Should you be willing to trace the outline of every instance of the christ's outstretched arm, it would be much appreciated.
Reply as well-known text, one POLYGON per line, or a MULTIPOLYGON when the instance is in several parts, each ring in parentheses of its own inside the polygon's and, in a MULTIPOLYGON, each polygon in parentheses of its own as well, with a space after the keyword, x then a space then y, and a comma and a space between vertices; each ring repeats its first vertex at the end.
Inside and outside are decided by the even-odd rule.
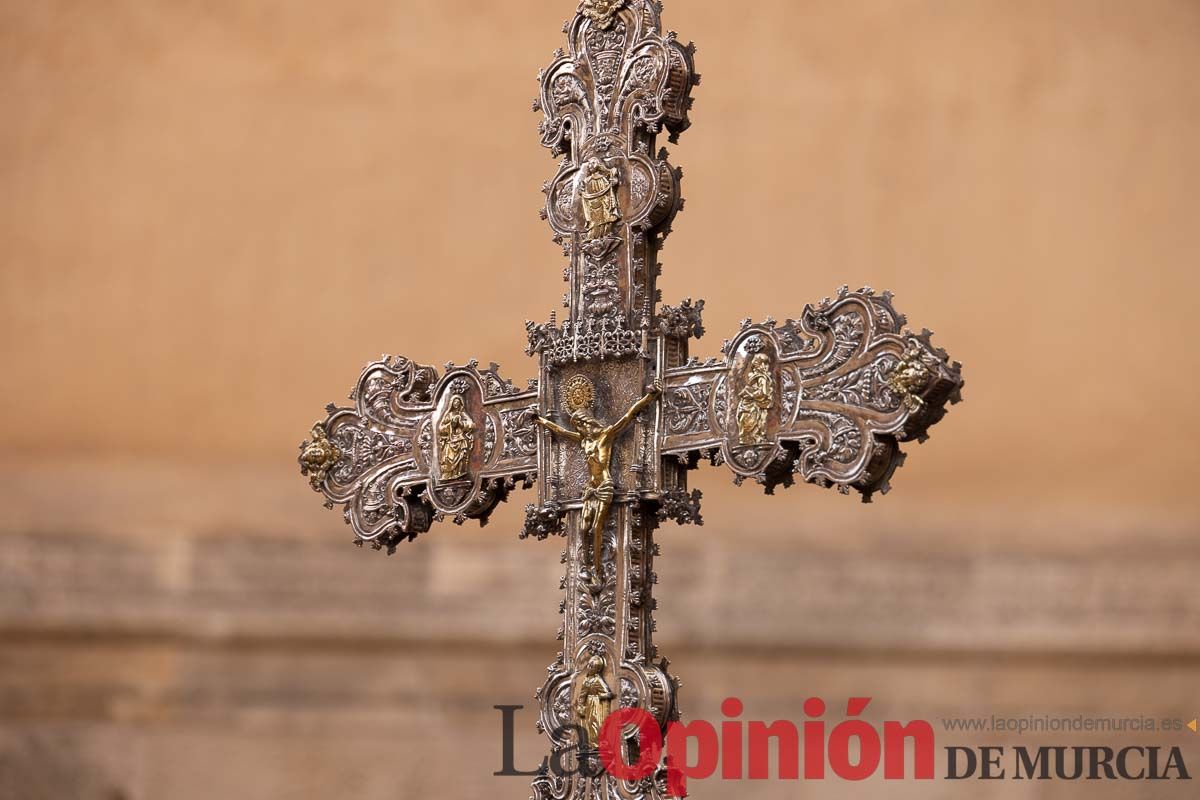
POLYGON ((619 433, 623 430, 652 402, 662 394, 662 384, 660 380, 655 380, 649 392, 636 402, 633 405, 625 415, 610 427, 614 435, 619 433))
POLYGON ((537 423, 554 434, 575 442, 581 441, 581 437, 579 433, 562 427, 558 425, 550 420, 539 415, 535 418, 537 423))

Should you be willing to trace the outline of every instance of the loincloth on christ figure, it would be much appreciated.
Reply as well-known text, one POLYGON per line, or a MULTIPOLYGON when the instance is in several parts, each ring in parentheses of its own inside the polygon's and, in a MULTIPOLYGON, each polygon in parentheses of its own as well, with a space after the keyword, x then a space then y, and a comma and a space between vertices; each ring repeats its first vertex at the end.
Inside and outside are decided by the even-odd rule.
POLYGON ((611 504, 615 495, 614 483, 610 480, 602 483, 596 487, 589 487, 583 495, 584 509, 585 513, 593 514, 600 511, 611 504))

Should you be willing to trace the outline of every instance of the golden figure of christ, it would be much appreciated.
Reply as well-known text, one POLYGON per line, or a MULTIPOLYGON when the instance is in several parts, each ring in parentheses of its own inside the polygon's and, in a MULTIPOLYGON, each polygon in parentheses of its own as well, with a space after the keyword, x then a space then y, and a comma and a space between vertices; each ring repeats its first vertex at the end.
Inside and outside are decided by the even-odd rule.
POLYGON ((631 406, 623 416, 611 425, 606 426, 597 421, 590 413, 596 392, 590 381, 580 375, 567 382, 564 393, 565 402, 574 430, 565 428, 544 417, 538 416, 537 422, 553 434, 580 444, 586 459, 590 480, 583 496, 582 529, 591 533, 592 558, 591 583, 595 587, 602 583, 602 562, 603 534, 615 492, 611 471, 612 448, 616 439, 636 418, 649 405, 662 394, 662 382, 656 379, 648 392, 631 406))

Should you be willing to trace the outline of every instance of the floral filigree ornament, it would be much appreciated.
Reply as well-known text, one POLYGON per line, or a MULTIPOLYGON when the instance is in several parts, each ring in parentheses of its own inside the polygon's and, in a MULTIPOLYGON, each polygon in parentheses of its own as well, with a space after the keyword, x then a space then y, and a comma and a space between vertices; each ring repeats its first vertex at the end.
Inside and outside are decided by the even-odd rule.
POLYGON ((705 332, 702 321, 702 315, 705 305, 705 300, 699 300, 694 305, 690 298, 683 301, 678 308, 671 306, 665 305, 660 308, 658 314, 658 329, 662 334, 680 339, 701 338, 705 332))
POLYGON ((619 11, 626 6, 627 0, 583 0, 580 5, 579 12, 588 18, 596 25, 604 29, 611 27, 619 11))
POLYGON ((924 401, 919 394, 930 382, 932 374, 925 363, 922 348, 911 343, 905 353, 896 366, 888 375, 886 380, 889 388, 902 399, 909 412, 916 412, 924 406, 924 401))
POLYGON ((704 523, 701 512, 702 491, 694 490, 689 494, 685 489, 675 488, 663 494, 659 501, 659 506, 656 512, 657 517, 661 522, 669 519, 676 521, 679 525, 694 524, 701 527, 704 523))
POLYGON ((754 336, 747 340, 745 347, 746 352, 750 354, 755 355, 762 353, 768 348, 764 340, 761 336, 754 336))
POLYGON ((523 539, 533 537, 539 540, 544 540, 552 535, 562 535, 566 532, 563 523, 565 511, 560 504, 554 501, 550 501, 540 506, 529 504, 526 508, 526 520, 522 531, 519 536, 523 539))
POLYGON ((618 267, 613 261, 602 265, 592 265, 585 273, 583 292, 585 299, 586 311, 596 316, 604 316, 616 311, 620 298, 618 267))
POLYGON ((566 687, 567 691, 560 693, 555 699, 552 706, 554 714, 559 721, 565 724, 570 722, 571 718, 571 700, 569 687, 566 687))
POLYGON ((596 634, 611 636, 615 633, 615 595, 612 589, 603 592, 597 596, 589 594, 584 595, 578 615, 578 624, 580 632, 585 635, 596 634))
POLYGON ((620 693, 620 706, 623 708, 632 708, 637 706, 639 701, 639 694, 635 685, 628 679, 623 677, 620 681, 621 688, 620 693))
POLYGON ((343 454, 329 439, 322 425, 318 424, 313 427, 311 434, 314 440, 302 442, 299 460, 302 475, 309 477, 310 485, 314 490, 318 491, 327 478, 329 473, 341 458, 343 454))

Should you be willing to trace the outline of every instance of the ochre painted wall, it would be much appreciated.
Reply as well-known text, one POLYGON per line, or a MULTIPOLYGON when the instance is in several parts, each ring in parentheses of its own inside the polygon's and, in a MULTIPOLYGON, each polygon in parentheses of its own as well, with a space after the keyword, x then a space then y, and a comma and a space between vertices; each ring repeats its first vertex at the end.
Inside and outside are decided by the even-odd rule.
MULTIPOLYGON (((519 383, 535 371, 523 352, 525 319, 544 320, 560 300, 562 259, 537 211, 555 162, 538 145, 534 74, 549 61, 575 0, 0 0, 0 798, 89 800, 528 797, 527 779, 500 779, 499 703, 527 703, 555 651, 560 544, 517 541, 525 497, 515 496, 486 529, 441 525, 391 559, 350 547, 350 534, 297 474, 296 446, 329 401, 343 401, 363 364, 388 351, 429 363, 495 360, 519 383)), ((694 126, 672 150, 689 201, 664 252, 663 299, 706 298, 708 335, 695 350, 711 356, 743 317, 791 317, 843 284, 894 290, 899 308, 965 364, 966 399, 911 456, 889 496, 870 506, 804 485, 769 499, 712 467, 696 473, 708 526, 660 531, 658 642, 682 679, 686 717, 719 720, 722 698, 741 696, 749 719, 802 719, 804 698, 822 695, 839 716, 846 697, 873 696, 869 722, 985 715, 1194 717, 1200 658, 1199 350, 1192 341, 1200 262, 1200 4, 1194 0, 667 0, 666 22, 700 46, 694 126)), ((976 783, 808 784, 709 781, 694 788, 697 798, 851 798, 1008 800, 1020 786, 976 783)), ((944 735, 938 744, 1183 744, 1194 776, 1200 765, 1200 737, 944 735)), ((1037 789, 1055 800, 1124 800, 1144 787, 1083 781, 1037 789)), ((518 767, 529 768, 544 750, 528 712, 518 720, 518 767)), ((1156 784, 1156 798, 1193 798, 1190 784, 1156 784)))
MULTIPOLYGON (((535 366, 522 354, 524 319, 544 319, 561 294, 559 255, 536 211, 554 163, 537 143, 533 76, 562 40, 557 24, 573 10, 570 2, 168 2, 44 0, 0 3, 0 336, 5 343, 0 448, 12 452, 111 453, 268 462, 291 450, 327 401, 341 399, 363 364, 386 350, 434 363, 476 357, 523 381, 535 366)), ((1197 350, 1187 333, 1199 284, 1200 228, 1193 199, 1200 180, 1200 5, 1191 1, 766 2, 743 6, 721 2, 672 3, 666 21, 700 47, 695 125, 672 151, 684 171, 688 205, 664 254, 664 298, 705 297, 710 335, 698 349, 714 353, 741 317, 793 316, 843 283, 894 290, 900 308, 966 364, 969 404, 956 411, 899 479, 972 495, 1197 507, 1189 489, 1198 473, 1197 350)))

